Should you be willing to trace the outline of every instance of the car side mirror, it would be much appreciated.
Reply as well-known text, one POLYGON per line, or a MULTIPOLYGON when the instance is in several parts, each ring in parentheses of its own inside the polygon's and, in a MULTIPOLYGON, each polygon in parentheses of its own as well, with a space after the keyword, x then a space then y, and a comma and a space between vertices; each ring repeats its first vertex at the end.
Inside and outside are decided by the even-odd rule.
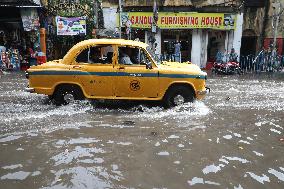
POLYGON ((151 62, 146 62, 146 69, 153 69, 151 62))

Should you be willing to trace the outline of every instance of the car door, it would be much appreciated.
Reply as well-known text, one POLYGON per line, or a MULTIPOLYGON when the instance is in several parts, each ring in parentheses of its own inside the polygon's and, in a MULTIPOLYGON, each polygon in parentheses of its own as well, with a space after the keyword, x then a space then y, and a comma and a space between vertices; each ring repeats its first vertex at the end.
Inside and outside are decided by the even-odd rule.
POLYGON ((73 70, 79 71, 78 75, 80 83, 89 96, 96 98, 106 98, 114 96, 114 87, 113 82, 115 78, 116 74, 113 64, 112 55, 113 54, 111 51, 107 53, 108 57, 104 56, 102 52, 102 48, 107 48, 112 49, 112 46, 108 46, 104 45, 105 46, 96 46, 88 48, 83 51, 77 56, 76 61, 76 65, 73 65, 73 70))
POLYGON ((117 76, 115 84, 115 96, 125 98, 135 98, 139 99, 156 98, 158 95, 159 80, 157 67, 153 67, 152 69, 146 69, 146 62, 153 64, 152 60, 149 57, 144 49, 136 47, 124 47, 120 46, 118 49, 118 53, 119 55, 117 64, 114 66, 117 71, 117 76), (130 48, 127 50, 133 50, 130 58, 132 64, 128 64, 129 59, 122 60, 122 56, 123 52, 126 48, 130 48))

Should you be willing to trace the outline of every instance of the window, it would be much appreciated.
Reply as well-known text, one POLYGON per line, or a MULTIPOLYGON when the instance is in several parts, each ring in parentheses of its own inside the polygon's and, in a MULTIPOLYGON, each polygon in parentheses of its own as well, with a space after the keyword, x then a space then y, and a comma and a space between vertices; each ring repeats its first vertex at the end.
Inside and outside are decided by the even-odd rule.
POLYGON ((112 64, 113 51, 113 47, 110 45, 97 45, 99 46, 95 46, 88 48, 84 49, 78 56, 77 55, 76 62, 80 63, 99 64, 112 64))
POLYGON ((146 63, 150 62, 149 58, 147 56, 146 52, 142 49, 135 47, 119 47, 119 64, 132 65, 146 65, 146 63))

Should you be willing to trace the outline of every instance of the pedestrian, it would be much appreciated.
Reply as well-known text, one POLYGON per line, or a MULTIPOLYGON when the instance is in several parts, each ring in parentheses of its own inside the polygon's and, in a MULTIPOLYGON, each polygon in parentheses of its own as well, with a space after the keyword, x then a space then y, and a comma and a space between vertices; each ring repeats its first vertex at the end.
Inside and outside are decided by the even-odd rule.
POLYGON ((260 52, 259 51, 259 55, 258 60, 259 60, 257 64, 257 71, 262 71, 263 70, 263 66, 265 65, 266 54, 266 50, 264 46, 263 46, 260 52))
POLYGON ((0 43, 0 54, 2 52, 6 52, 6 48, 3 40, 1 40, 0 43))
POLYGON ((238 57, 237 53, 236 53, 234 48, 232 48, 229 54, 229 61, 232 62, 238 62, 238 57))
POLYGON ((223 57, 224 55, 222 51, 218 50, 216 56, 215 57, 215 61, 218 63, 223 63, 223 57))
POLYGON ((177 41, 174 46, 175 54, 175 62, 181 62, 181 45, 179 41, 177 41))
POLYGON ((273 60, 272 53, 272 45, 273 47, 272 43, 268 48, 267 53, 267 66, 266 71, 270 71, 271 73, 272 69, 272 64, 273 60))

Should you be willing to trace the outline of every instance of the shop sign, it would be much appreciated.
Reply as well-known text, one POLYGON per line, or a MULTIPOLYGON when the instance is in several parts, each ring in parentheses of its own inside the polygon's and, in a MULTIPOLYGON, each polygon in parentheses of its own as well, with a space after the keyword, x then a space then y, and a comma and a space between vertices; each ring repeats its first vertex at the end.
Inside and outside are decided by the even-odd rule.
MULTIPOLYGON (((159 12, 159 18, 158 16, 157 26, 162 29, 184 29, 203 28, 207 28, 224 30, 228 30, 235 29, 236 25, 236 15, 232 14, 222 13, 205 13, 183 12, 179 13, 169 12, 159 12)), ((124 25, 123 21, 124 22, 130 20, 132 24, 131 25, 132 28, 151 28, 153 16, 153 12, 123 12, 121 18, 122 16, 122 25, 124 25)))
POLYGON ((39 22, 39 18, 37 12, 38 11, 34 8, 24 8, 22 9, 21 10, 21 15, 24 31, 27 31, 38 30, 39 26, 40 26, 39 22))
POLYGON ((57 35, 86 35, 86 19, 85 15, 84 17, 63 17, 57 16, 56 19, 57 31, 57 35))

